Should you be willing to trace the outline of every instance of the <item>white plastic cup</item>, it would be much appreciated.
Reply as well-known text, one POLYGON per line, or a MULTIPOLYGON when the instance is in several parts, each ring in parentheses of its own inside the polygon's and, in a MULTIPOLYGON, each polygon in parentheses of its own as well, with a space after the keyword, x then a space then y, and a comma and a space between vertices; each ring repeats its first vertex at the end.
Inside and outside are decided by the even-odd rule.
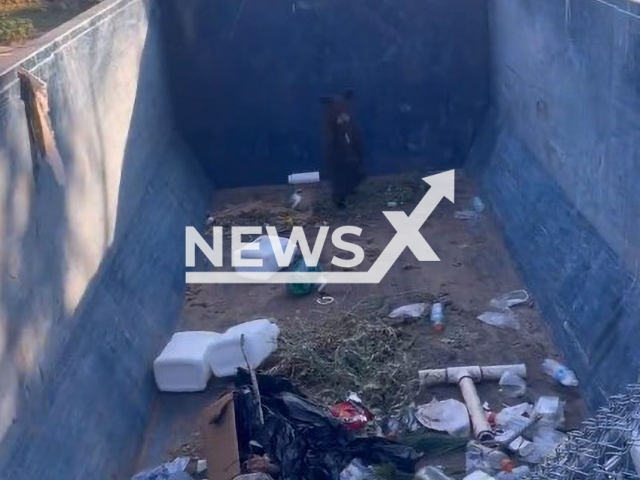
POLYGON ((320 175, 318 171, 313 172, 308 172, 292 174, 288 175, 288 183, 293 185, 302 184, 312 183, 316 183, 320 181, 320 175))

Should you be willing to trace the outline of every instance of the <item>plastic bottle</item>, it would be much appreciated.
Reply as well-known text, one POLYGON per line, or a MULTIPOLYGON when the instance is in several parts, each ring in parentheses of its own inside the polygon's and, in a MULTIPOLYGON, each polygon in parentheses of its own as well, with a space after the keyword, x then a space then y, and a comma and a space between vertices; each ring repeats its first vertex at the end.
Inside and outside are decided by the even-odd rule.
POLYGON ((443 332, 445 328, 444 320, 443 305, 440 303, 433 303, 431 311, 431 317, 430 317, 433 328, 436 332, 443 332))
POLYGON ((476 213, 481 213, 485 210, 485 206, 484 203, 480 197, 477 196, 473 198, 473 208, 476 213))
POLYGON ((578 381, 574 372, 567 367, 550 358, 543 361, 543 369, 545 373, 553 378, 561 384, 568 387, 574 387, 578 386, 578 381))
POLYGON ((494 450, 486 454, 485 460, 488 467, 492 470, 498 472, 504 471, 507 472, 511 472, 514 467, 513 462, 509 456, 505 453, 499 450, 494 450))

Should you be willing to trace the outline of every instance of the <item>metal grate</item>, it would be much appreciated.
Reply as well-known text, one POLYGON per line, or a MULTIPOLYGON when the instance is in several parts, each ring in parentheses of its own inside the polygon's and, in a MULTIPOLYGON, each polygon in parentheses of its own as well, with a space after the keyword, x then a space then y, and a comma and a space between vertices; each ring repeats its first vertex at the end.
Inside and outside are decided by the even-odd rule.
POLYGON ((608 405, 599 409, 595 416, 584 422, 580 430, 570 433, 566 442, 559 447, 554 454, 547 457, 543 463, 536 468, 528 478, 532 480, 621 480, 640 479, 640 405, 640 385, 629 385, 625 393, 610 397, 608 405))

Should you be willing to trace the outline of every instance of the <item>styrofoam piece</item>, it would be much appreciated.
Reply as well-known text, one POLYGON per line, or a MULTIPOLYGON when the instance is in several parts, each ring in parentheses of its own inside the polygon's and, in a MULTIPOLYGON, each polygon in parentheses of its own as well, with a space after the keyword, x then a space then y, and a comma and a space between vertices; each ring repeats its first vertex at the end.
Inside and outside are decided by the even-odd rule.
POLYGON ((211 346, 223 335, 213 332, 195 331, 179 332, 174 334, 159 356, 154 360, 154 375, 159 390, 167 392, 192 392, 204 390, 212 373, 208 356, 211 346))
POLYGON ((316 183, 320 181, 320 175, 318 171, 308 172, 293 174, 288 175, 288 182, 293 185, 297 184, 316 183))
MULTIPOLYGON (((283 268, 278 265, 271 241, 268 235, 262 235, 249 244, 233 252, 233 263, 236 271, 244 276, 251 278, 258 276, 268 275, 273 272, 277 272, 283 268), (258 259, 262 260, 262 266, 241 266, 236 264, 239 259, 249 259, 253 260, 258 259)), ((289 238, 277 237, 283 250, 284 253, 289 243, 289 238)), ((297 249, 297 244, 294 250, 294 256, 297 249)))
POLYGON ((247 358, 252 369, 258 368, 264 360, 276 350, 279 327, 268 319, 261 319, 240 324, 229 329, 214 341, 210 348, 208 356, 211 368, 215 376, 224 377, 236 375, 238 369, 247 367, 240 344, 241 336, 245 336, 244 348, 247 358))

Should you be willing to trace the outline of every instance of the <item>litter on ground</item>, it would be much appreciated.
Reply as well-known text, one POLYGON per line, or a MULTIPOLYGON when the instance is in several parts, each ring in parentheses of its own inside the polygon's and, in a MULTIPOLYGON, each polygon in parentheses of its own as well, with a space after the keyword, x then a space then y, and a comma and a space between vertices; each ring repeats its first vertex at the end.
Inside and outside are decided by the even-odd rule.
MULTIPOLYGON (((578 382, 571 370, 556 362, 539 360, 557 356, 525 289, 511 290, 518 280, 514 269, 504 265, 483 270, 501 252, 499 238, 485 218, 490 215, 481 199, 467 193, 468 213, 455 215, 483 222, 455 222, 452 205, 434 213, 423 234, 443 252, 442 261, 420 264, 408 250, 379 285, 334 285, 321 281, 316 284, 193 286, 187 291, 182 331, 172 338, 153 364, 158 389, 182 394, 160 398, 167 405, 196 391, 205 405, 178 418, 182 425, 191 417, 192 431, 158 468, 139 473, 135 480, 166 480, 161 475, 181 474, 199 480, 519 480, 556 449, 580 418, 580 396, 556 389, 578 382), (497 278, 498 282, 484 282, 480 278, 497 278)), ((207 228, 262 225, 275 227, 284 246, 294 226, 315 229, 346 224, 362 226, 364 233, 358 241, 370 266, 395 232, 381 212, 390 205, 410 213, 425 191, 424 186, 409 179, 366 181, 342 211, 335 211, 321 184, 295 185, 295 190, 275 188, 258 195, 229 191, 226 203, 206 217, 207 228)), ((255 251, 269 264, 274 252, 257 234, 255 251)), ((318 271, 341 271, 329 263, 333 250, 321 256, 318 271)), ((310 271, 296 251, 288 271, 310 271)))

